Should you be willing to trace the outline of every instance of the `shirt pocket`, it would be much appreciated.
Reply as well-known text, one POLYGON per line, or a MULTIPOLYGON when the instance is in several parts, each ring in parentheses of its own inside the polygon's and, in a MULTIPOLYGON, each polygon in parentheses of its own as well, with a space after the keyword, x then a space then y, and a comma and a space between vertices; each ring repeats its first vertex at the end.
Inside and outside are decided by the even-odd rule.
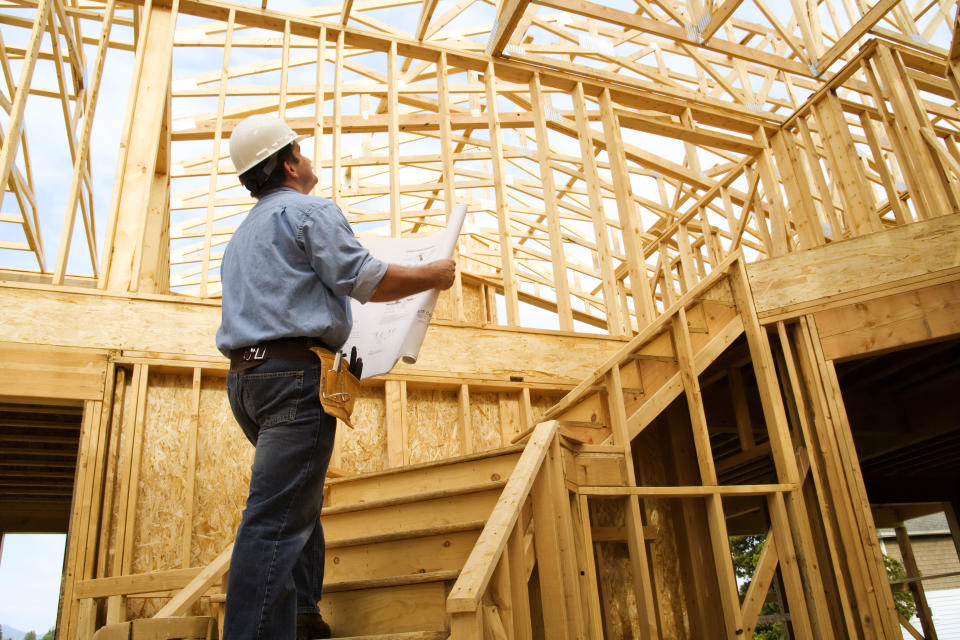
POLYGON ((252 416, 261 429, 267 428, 278 424, 295 420, 303 391, 304 379, 304 371, 279 371, 281 372, 251 373, 244 376, 244 401, 247 414, 252 416))

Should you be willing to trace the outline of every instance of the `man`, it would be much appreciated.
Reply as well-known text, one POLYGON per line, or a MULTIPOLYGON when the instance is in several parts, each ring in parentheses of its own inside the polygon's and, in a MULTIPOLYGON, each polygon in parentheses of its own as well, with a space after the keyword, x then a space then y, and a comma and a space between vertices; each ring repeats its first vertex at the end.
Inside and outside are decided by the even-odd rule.
POLYGON ((220 270, 223 284, 222 323, 217 333, 217 347, 232 360, 226 386, 232 411, 248 439, 256 447, 246 507, 237 533, 229 572, 223 637, 227 640, 307 640, 330 637, 330 630, 317 611, 323 582, 324 540, 319 519, 326 471, 334 443, 336 419, 324 413, 319 401, 320 361, 308 347, 321 346, 335 352, 343 346, 352 326, 348 296, 361 301, 391 301, 433 288, 446 289, 452 285, 456 269, 453 260, 442 260, 415 267, 389 265, 373 257, 358 242, 341 210, 330 201, 308 195, 317 182, 310 160, 300 154, 297 135, 283 122, 270 116, 256 115, 239 122, 230 139, 230 155, 243 184, 258 201, 227 244, 220 270))

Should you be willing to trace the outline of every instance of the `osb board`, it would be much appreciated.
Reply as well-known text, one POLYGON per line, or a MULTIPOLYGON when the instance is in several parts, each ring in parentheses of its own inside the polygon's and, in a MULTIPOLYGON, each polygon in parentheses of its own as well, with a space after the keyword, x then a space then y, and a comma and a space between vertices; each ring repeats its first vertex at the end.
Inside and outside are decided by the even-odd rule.
POLYGON ((120 575, 122 569, 118 565, 118 550, 117 530, 120 514, 127 507, 122 501, 122 491, 129 473, 129 457, 126 452, 128 439, 132 437, 136 408, 137 389, 135 385, 136 379, 134 375, 126 375, 124 379, 122 394, 122 407, 114 407, 114 411, 119 413, 119 418, 112 423, 114 428, 119 428, 119 436, 116 440, 116 449, 110 453, 116 457, 116 472, 112 488, 112 500, 108 538, 106 570, 108 576, 120 575))
POLYGON ((388 467, 387 456, 385 419, 386 408, 383 386, 363 386, 352 414, 353 430, 342 424, 338 424, 336 452, 338 467, 347 472, 358 473, 383 470, 388 467))
MULTIPOLYGON (((663 636, 673 638, 691 638, 690 620, 684 609, 682 573, 677 537, 683 525, 682 514, 677 500, 645 498, 642 502, 644 523, 656 530, 656 539, 648 546, 648 550, 657 601, 657 607, 663 636)), ((672 465, 670 450, 663 446, 665 420, 659 419, 637 437, 635 444, 635 460, 640 484, 647 486, 660 486, 677 484, 675 474, 667 467, 672 465)))
MULTIPOLYGON (((609 638, 632 638, 639 637, 639 621, 635 613, 637 609, 633 583, 632 570, 627 542, 595 542, 596 566, 604 619, 604 627, 609 638)), ((625 523, 624 501, 615 499, 591 499, 589 503, 592 527, 623 527, 625 523)))
POLYGON ((485 322, 485 304, 483 297, 482 288, 478 285, 469 285, 464 283, 463 288, 463 303, 465 319, 468 322, 485 322))
POLYGON ((180 568, 181 562, 182 535, 190 528, 190 512, 186 500, 189 490, 189 477, 187 448, 191 423, 191 408, 192 376, 151 373, 149 377, 146 397, 134 535, 134 545, 131 569, 135 574, 164 569, 180 568))
POLYGON ((499 394, 495 392, 478 393, 470 391, 470 402, 471 424, 473 436, 472 441, 472 452, 480 452, 498 448, 510 443, 502 443, 500 427, 500 409, 499 394))
POLYGON ((541 419, 543 415, 565 395, 562 391, 555 393, 531 393, 531 424, 526 426, 528 427, 537 424, 541 419))
POLYGON ((225 378, 207 376, 201 380, 199 422, 197 440, 197 466, 194 497, 193 537, 191 547, 191 566, 206 566, 232 541, 241 518, 246 499, 254 450, 235 421, 227 399, 225 378))
POLYGON ((456 316, 453 302, 452 289, 447 289, 439 292, 436 305, 433 312, 432 319, 455 320, 456 316))
POLYGON ((457 456, 463 453, 460 449, 460 428, 458 396, 456 391, 443 390, 407 389, 406 417, 407 444, 410 464, 414 464, 457 456))

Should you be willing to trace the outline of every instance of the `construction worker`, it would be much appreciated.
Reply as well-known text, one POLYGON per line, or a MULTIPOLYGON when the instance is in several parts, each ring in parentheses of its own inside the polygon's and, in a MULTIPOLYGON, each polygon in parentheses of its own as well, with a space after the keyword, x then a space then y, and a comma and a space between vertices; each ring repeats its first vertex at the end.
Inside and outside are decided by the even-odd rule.
POLYGON ((448 289, 454 281, 455 263, 448 259, 413 267, 386 264, 372 256, 357 240, 341 209, 328 200, 308 195, 317 182, 310 160, 301 154, 296 134, 281 119, 257 114, 238 123, 229 140, 231 158, 242 183, 258 201, 230 239, 222 260, 222 323, 216 335, 218 349, 232 360, 226 388, 234 416, 255 449, 247 503, 237 532, 229 573, 223 634, 224 640, 310 640, 330 637, 330 629, 318 611, 324 571, 324 540, 320 519, 324 480, 334 443, 336 419, 324 413, 319 400, 320 361, 309 348, 317 345, 337 353, 352 330, 349 296, 361 302, 396 300, 431 288, 448 289))

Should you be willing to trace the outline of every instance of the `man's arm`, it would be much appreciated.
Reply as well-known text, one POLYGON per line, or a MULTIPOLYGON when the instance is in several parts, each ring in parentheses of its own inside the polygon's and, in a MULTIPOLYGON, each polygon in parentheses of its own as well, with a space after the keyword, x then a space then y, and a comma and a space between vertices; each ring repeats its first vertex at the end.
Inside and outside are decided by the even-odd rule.
POLYGON ((376 302, 387 302, 400 299, 420 292, 435 288, 442 290, 449 289, 453 285, 456 269, 455 262, 449 258, 417 266, 404 266, 389 264, 387 270, 369 301, 376 302))

